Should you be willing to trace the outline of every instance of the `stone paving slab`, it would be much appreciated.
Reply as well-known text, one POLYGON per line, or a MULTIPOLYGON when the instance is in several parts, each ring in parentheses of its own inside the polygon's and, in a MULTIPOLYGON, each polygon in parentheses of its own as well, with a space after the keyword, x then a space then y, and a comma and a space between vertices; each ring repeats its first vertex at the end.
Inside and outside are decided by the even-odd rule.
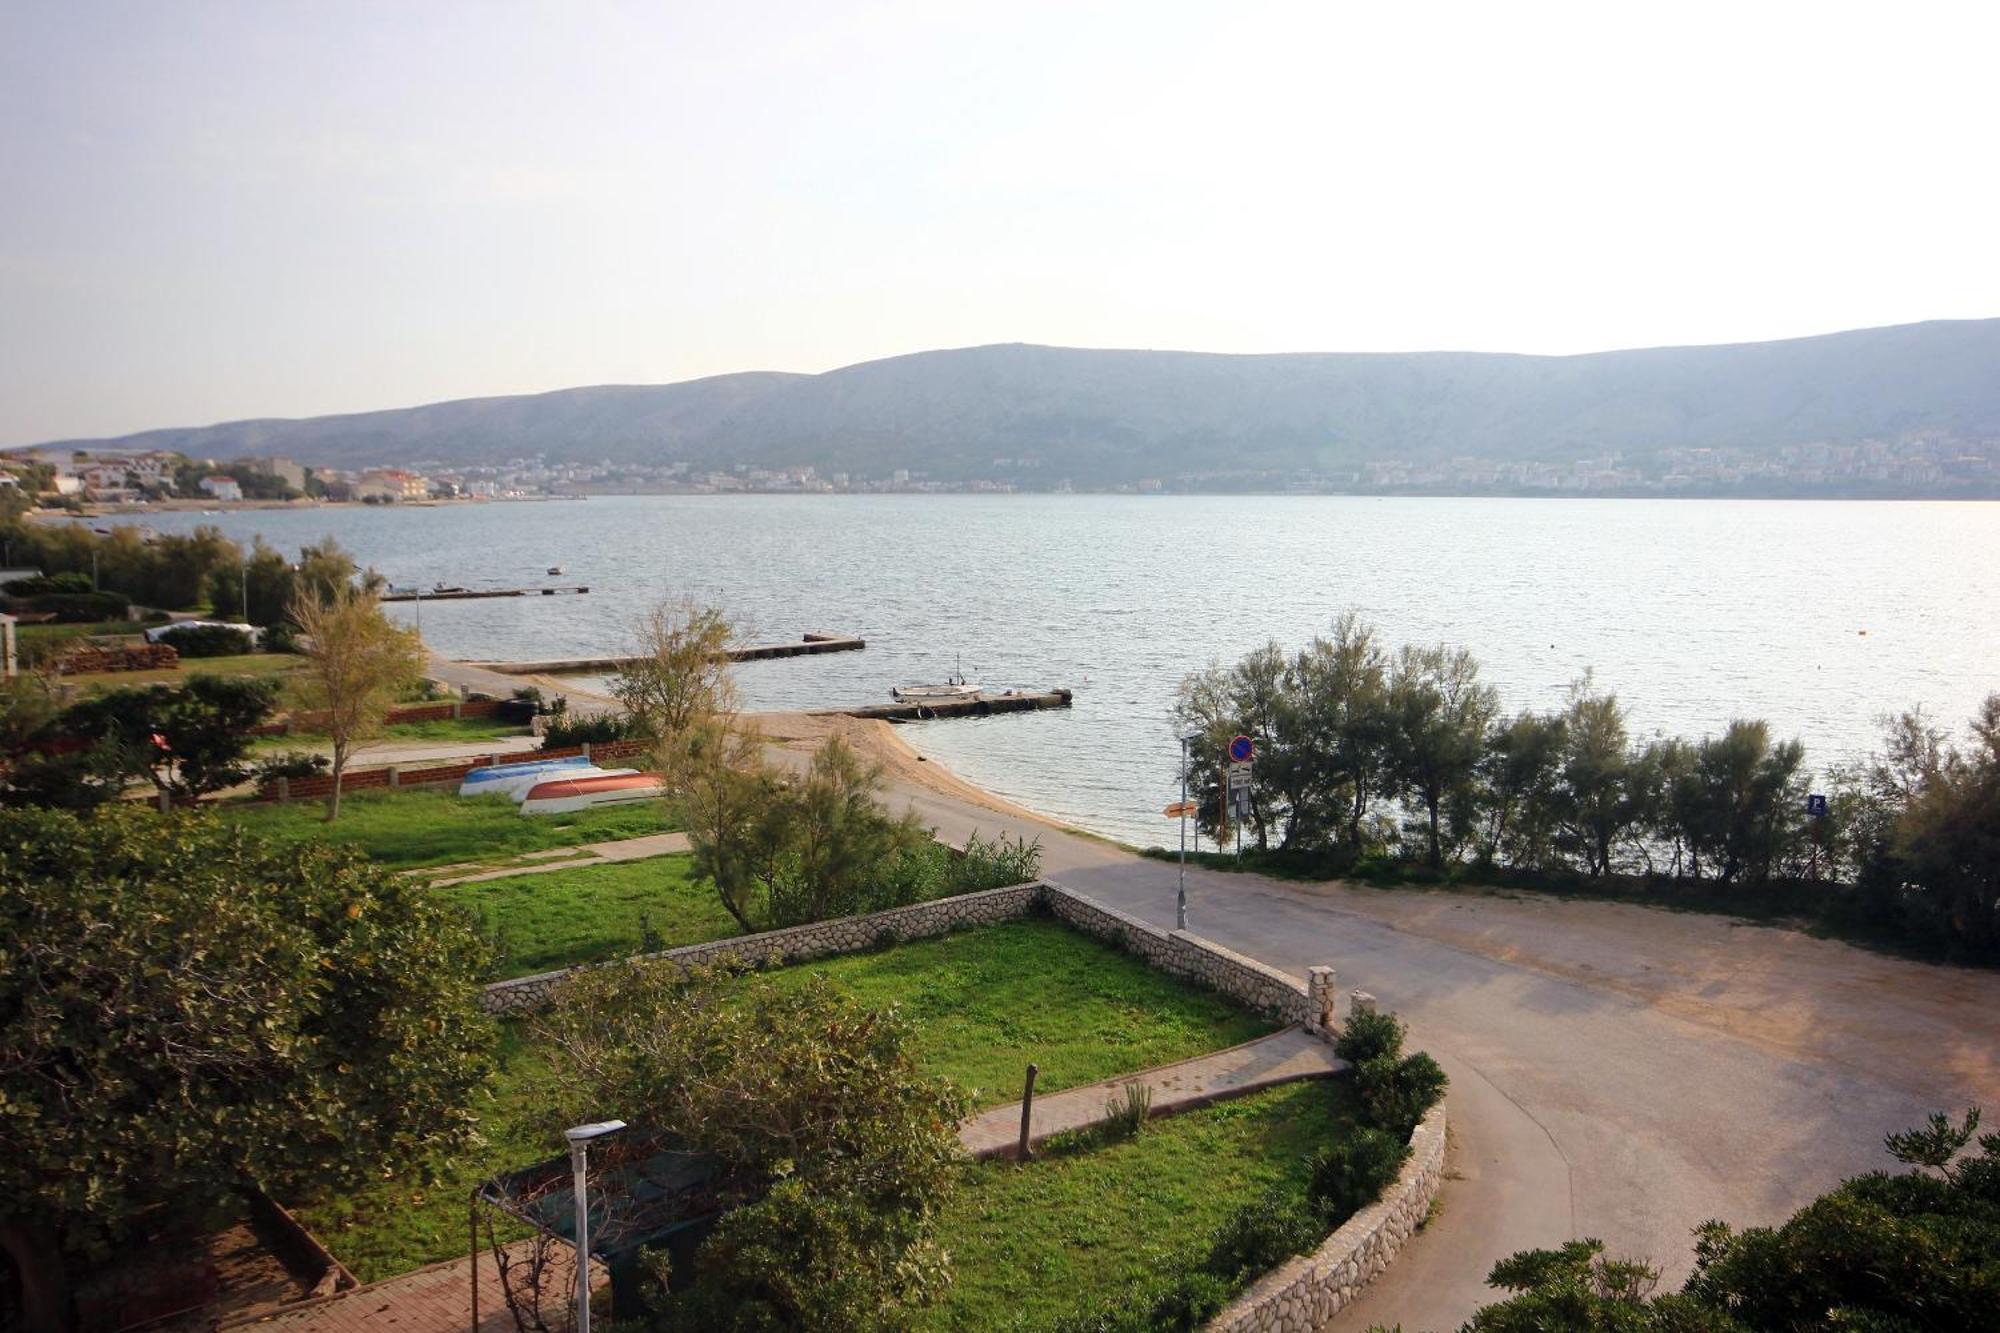
MULTIPOLYGON (((395 1333, 465 1333, 470 1324, 472 1288, 467 1278, 472 1266, 462 1257, 253 1320, 223 1324, 224 1329, 283 1329, 287 1333, 362 1333, 366 1330, 391 1330, 395 1333)), ((480 1314, 478 1333, 516 1333, 516 1325, 504 1302, 491 1252, 482 1252, 478 1259, 480 1314)), ((572 1292, 568 1246, 560 1246, 552 1267, 551 1291, 572 1292)), ((592 1290, 601 1289, 609 1279, 601 1265, 592 1264, 592 1290)), ((552 1326, 562 1327, 560 1312, 547 1309, 543 1310, 552 1326)), ((523 1240, 512 1247, 524 1251, 532 1242, 523 1240)))
MULTIPOLYGON (((1348 1068, 1327 1041, 1295 1025, 1265 1037, 1202 1056, 1079 1087, 1037 1096, 1033 1103, 1030 1142, 1037 1145, 1055 1134, 1081 1129, 1108 1119, 1107 1103, 1129 1084, 1144 1082, 1152 1088, 1151 1115, 1157 1116, 1194 1108, 1298 1080, 1331 1076, 1348 1068)), ((1017 1102, 975 1114, 960 1126, 959 1138, 969 1153, 978 1158, 1014 1155, 1019 1139, 1021 1104, 1017 1102)))
MULTIPOLYGON (((485 881, 647 859, 691 851, 691 845, 687 833, 673 832, 552 850, 572 854, 566 859, 482 870, 478 872, 430 879, 434 887, 485 881)), ((436 874, 434 870, 417 870, 406 873, 428 876, 436 874)))

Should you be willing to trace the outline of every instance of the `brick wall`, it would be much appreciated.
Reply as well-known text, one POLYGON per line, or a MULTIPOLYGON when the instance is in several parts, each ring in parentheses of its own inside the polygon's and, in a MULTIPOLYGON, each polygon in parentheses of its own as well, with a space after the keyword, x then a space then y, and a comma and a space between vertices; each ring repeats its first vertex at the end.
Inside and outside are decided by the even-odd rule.
MULTIPOLYGON (((342 793, 370 788, 422 786, 459 783, 473 768, 512 762, 587 756, 601 765, 644 757, 649 745, 640 741, 616 741, 550 750, 541 750, 480 756, 438 765, 351 769, 343 776, 342 793)), ((333 788, 330 776, 268 781, 258 791, 259 800, 286 800, 325 797, 333 788)))

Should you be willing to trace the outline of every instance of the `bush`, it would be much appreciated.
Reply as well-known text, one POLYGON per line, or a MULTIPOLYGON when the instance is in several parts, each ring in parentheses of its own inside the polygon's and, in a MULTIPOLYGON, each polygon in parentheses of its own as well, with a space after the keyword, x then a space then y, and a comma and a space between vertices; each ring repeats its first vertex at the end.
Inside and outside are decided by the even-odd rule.
POLYGON ((1335 1042, 1336 1054, 1352 1066, 1355 1084, 1370 1124, 1402 1141, 1443 1094, 1449 1080, 1434 1060, 1425 1053, 1401 1056, 1406 1029, 1401 1020, 1387 1011, 1357 1008, 1351 1011, 1335 1042))
POLYGON ((1405 1141, 1425 1114, 1441 1099, 1448 1083, 1447 1075, 1427 1053, 1419 1052, 1399 1060, 1384 1054, 1355 1067, 1355 1079, 1366 1116, 1375 1126, 1405 1141))
POLYGON ((545 750, 572 748, 587 743, 595 744, 633 739, 637 736, 633 723, 623 715, 572 716, 564 709, 552 715, 544 731, 541 748, 545 750))
POLYGON ((279 778, 300 779, 324 775, 330 768, 330 760, 324 755, 301 751, 287 751, 258 762, 253 769, 254 775, 260 783, 273 781, 279 778))
POLYGON ((1302 1199, 1283 1190, 1272 1190, 1260 1200, 1237 1211, 1226 1220, 1214 1235, 1204 1267, 1208 1272, 1232 1282, 1263 1273, 1285 1259, 1314 1248, 1325 1236, 1317 1217, 1302 1199))
POLYGON ((1352 1009, 1335 1043, 1335 1052, 1340 1058, 1357 1067, 1380 1056, 1399 1057, 1406 1030, 1400 1019, 1390 1012, 1356 1007, 1352 1009))
POLYGON ((128 619, 130 612, 131 600, 122 594, 110 592, 86 592, 82 593, 46 593, 28 597, 28 609, 34 612, 52 613, 57 623, 85 623, 128 619))
POLYGON ((1409 1154, 1408 1142, 1380 1129, 1365 1129, 1310 1158, 1306 1200, 1324 1230, 1331 1231, 1376 1200, 1396 1176, 1409 1154))
POLYGON ((160 633, 156 641, 173 647, 182 658, 205 658, 243 655, 255 651, 255 638, 248 630, 213 624, 180 626, 160 633))
POLYGON ((280 619, 263 630, 262 645, 263 652, 277 654, 301 654, 303 650, 296 628, 287 620, 280 619))
POLYGON ((87 594, 95 591, 89 576, 80 572, 72 571, 15 580, 6 583, 0 590, 13 597, 28 598, 49 594, 87 594))
POLYGON ((1137 1134, 1150 1116, 1152 1101, 1152 1087, 1147 1083, 1134 1081, 1107 1095, 1104 1126, 1107 1135, 1117 1138, 1128 1138, 1137 1134))

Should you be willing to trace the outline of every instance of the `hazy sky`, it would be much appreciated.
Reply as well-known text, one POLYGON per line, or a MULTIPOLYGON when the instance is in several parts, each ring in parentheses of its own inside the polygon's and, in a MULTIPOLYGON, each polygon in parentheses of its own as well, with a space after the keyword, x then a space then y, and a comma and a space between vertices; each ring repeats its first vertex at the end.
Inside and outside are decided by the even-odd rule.
POLYGON ((746 368, 813 370, 924 348, 1007 341, 1239 351, 1470 349, 1546 352, 1766 338, 1931 318, 2000 316, 2000 153, 1993 76, 2000 12, 1993 4, 1306 3, 816 3, 470 4, 0 0, 0 443, 608 382, 659 382, 746 368))

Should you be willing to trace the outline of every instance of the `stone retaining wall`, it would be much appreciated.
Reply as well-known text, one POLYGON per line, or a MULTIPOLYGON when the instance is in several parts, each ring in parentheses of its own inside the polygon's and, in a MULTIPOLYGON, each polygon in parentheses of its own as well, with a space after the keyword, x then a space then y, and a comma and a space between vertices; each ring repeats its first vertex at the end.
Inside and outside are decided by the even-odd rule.
POLYGON ((1379 1201, 1361 1210, 1328 1237, 1312 1254, 1294 1257, 1264 1275, 1205 1326, 1209 1333, 1305 1333, 1320 1328, 1355 1300, 1367 1284, 1382 1273, 1407 1240, 1424 1222, 1441 1183, 1446 1139, 1446 1112, 1442 1103, 1431 1110, 1410 1135, 1411 1156, 1379 1201))
MULTIPOLYGON (((663 951, 649 956, 690 964, 709 964, 728 958, 752 966, 769 966, 867 950, 892 937, 897 940, 928 938, 968 928, 1016 919, 1044 910, 1071 927, 1127 951, 1156 968, 1221 993, 1251 1009, 1322 1032, 1331 1026, 1334 1016, 1335 976, 1333 968, 1313 968, 1307 986, 1278 970, 1187 931, 1166 930, 1047 880, 921 903, 878 913, 847 917, 663 951)), ((489 984, 482 1003, 490 1012, 537 1006, 569 969, 489 984)))
MULTIPOLYGON (((927 938, 1029 916, 1042 904, 1043 885, 1028 883, 921 903, 877 913, 847 917, 663 951, 648 957, 686 964, 712 964, 728 959, 756 967, 797 962, 869 949, 889 938, 904 940, 927 938)), ((490 984, 481 1001, 490 1013, 537 1006, 572 968, 490 984)))
POLYGON ((1309 998, 1307 989, 1289 975, 1187 931, 1163 929, 1050 881, 1046 886, 1048 909, 1059 919, 1077 929, 1120 946, 1159 969, 1189 979, 1286 1022, 1318 1027, 1318 1007, 1309 998))

